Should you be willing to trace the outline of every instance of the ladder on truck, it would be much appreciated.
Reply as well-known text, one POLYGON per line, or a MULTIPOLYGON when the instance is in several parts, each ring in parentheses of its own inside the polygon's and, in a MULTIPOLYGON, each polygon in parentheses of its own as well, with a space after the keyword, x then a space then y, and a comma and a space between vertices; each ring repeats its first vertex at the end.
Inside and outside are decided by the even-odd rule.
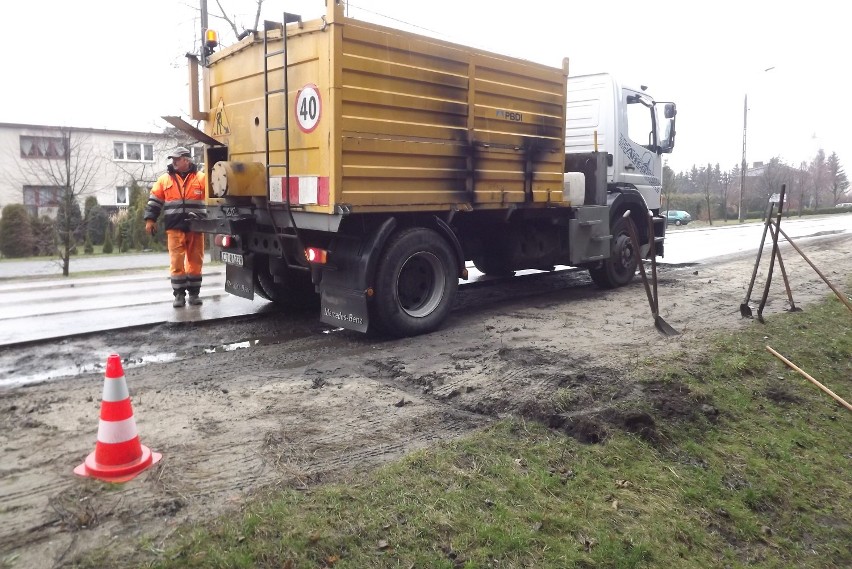
POLYGON ((264 83, 265 164, 266 174, 267 211, 283 258, 289 268, 308 270, 304 265, 288 258, 281 238, 296 240, 298 252, 304 250, 292 211, 290 200, 290 181, 289 106, 288 55, 286 25, 293 22, 302 25, 301 16, 284 12, 282 22, 264 21, 263 47, 264 59, 264 67, 263 71, 264 83), (291 227, 280 231, 275 222, 270 203, 270 182, 273 169, 284 169, 284 180, 282 184, 282 195, 290 220, 291 227), (283 87, 270 89, 269 80, 270 59, 283 55, 283 87), (284 143, 284 161, 280 163, 271 163, 270 142, 271 135, 277 132, 283 133, 284 143), (283 124, 276 126, 270 125, 270 98, 274 95, 283 95, 283 124), (281 35, 281 49, 270 51, 269 31, 279 30, 281 35))

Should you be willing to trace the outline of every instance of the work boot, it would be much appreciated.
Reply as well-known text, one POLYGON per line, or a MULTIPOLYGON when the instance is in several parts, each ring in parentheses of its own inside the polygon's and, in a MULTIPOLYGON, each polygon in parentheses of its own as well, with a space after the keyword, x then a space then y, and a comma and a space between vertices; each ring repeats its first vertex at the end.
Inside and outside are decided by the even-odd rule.
POLYGON ((173 307, 177 308, 184 307, 186 303, 186 297, 184 293, 175 294, 175 296, 173 303, 173 307))
POLYGON ((203 304, 203 300, 200 298, 198 294, 192 295, 194 294, 190 294, 189 297, 189 304, 195 306, 203 304))

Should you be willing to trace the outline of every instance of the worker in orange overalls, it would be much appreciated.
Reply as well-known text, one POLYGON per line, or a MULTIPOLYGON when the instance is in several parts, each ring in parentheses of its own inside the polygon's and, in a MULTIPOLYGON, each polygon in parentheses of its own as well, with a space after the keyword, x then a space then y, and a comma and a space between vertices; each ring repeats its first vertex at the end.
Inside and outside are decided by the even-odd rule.
POLYGON ((189 219, 206 217, 205 192, 205 174, 198 171, 192 160, 191 153, 186 147, 178 147, 167 157, 173 161, 168 167, 168 172, 160 177, 152 186, 144 215, 146 222, 146 231, 153 236, 156 230, 156 221, 162 210, 167 236, 167 244, 170 257, 170 275, 174 298, 173 307, 185 307, 187 291, 190 305, 201 305, 202 301, 199 295, 202 278, 202 268, 204 252, 204 233, 190 231, 189 219))

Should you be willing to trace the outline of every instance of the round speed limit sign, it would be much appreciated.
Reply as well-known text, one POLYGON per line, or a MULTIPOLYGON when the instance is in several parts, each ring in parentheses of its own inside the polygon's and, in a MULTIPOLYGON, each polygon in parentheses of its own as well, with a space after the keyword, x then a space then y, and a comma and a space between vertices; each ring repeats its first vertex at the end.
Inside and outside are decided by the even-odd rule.
POLYGON ((307 84, 297 92, 296 100, 295 113, 299 128, 304 132, 309 133, 315 130, 318 124, 321 114, 321 101, 317 85, 312 84, 307 84))

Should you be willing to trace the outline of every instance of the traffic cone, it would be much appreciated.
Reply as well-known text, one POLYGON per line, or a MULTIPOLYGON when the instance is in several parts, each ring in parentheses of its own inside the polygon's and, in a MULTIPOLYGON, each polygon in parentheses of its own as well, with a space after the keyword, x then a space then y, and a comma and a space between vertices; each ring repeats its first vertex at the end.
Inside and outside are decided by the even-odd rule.
POLYGON ((95 450, 86 457, 85 461, 74 469, 75 474, 115 483, 126 482, 159 461, 162 456, 141 444, 138 434, 123 370, 119 355, 113 353, 107 359, 99 425, 95 450))

